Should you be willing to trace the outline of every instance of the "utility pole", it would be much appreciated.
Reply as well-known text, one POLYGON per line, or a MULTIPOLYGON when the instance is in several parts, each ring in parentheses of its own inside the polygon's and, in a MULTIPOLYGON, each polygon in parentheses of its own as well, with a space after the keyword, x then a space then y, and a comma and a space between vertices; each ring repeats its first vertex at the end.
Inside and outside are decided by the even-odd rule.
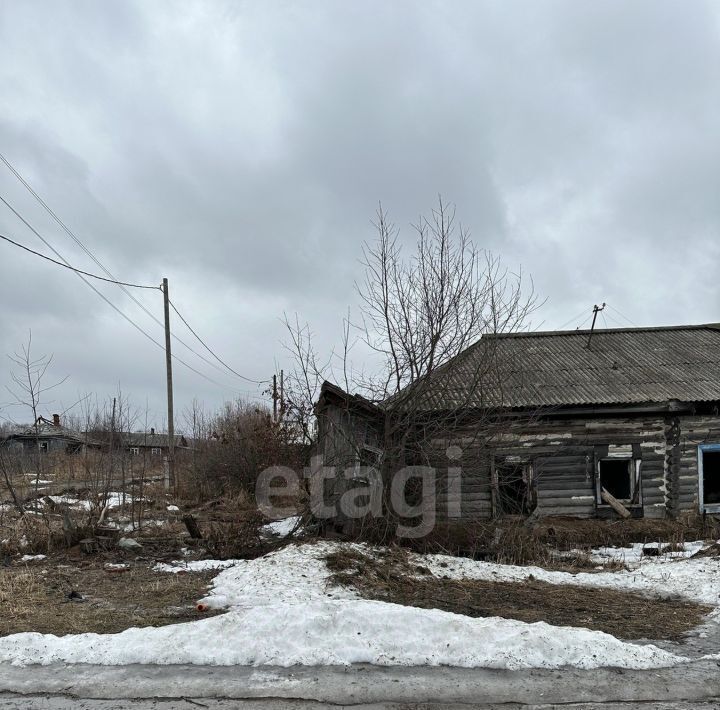
MULTIPOLYGON (((117 402, 116 397, 113 397, 110 432, 109 451, 109 468, 110 472, 109 479, 109 486, 113 486, 114 470, 113 459, 114 439, 115 435, 116 409, 117 402)), ((125 482, 123 479, 122 486, 122 504, 123 510, 125 505, 125 482)))
POLYGON ((167 461, 168 471, 167 486, 174 489, 176 482, 175 478, 174 433, 173 396, 172 366, 171 343, 170 318, 168 278, 163 278, 163 284, 162 286, 164 305, 165 344, 166 366, 168 422, 167 421, 168 444, 168 452, 167 461))
POLYGON ((273 386, 272 384, 273 413, 273 422, 277 422, 277 403, 278 399, 277 386, 277 376, 278 375, 274 374, 272 380, 273 386))
POLYGON ((282 422, 283 418, 285 409, 284 398, 284 370, 281 369, 280 374, 280 392, 279 390, 280 407, 279 412, 280 419, 282 422))
POLYGON ((593 334, 596 321, 597 315, 600 311, 604 310, 606 303, 603 302, 601 308, 596 305, 593 306, 593 318, 589 335, 588 340, 586 346, 587 349, 591 349, 590 348, 591 339, 593 334))

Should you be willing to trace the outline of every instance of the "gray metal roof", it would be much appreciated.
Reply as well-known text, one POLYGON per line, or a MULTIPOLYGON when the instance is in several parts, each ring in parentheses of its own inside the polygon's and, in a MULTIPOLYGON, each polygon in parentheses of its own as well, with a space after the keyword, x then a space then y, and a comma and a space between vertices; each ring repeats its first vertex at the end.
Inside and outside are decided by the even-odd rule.
POLYGON ((673 400, 685 402, 720 401, 720 324, 709 325, 616 329, 595 329, 588 349, 589 330, 487 335, 449 363, 433 372, 418 389, 424 409, 501 406, 519 408, 572 405, 663 403, 673 400))
MULTIPOLYGON (((137 447, 154 447, 159 448, 168 447, 170 442, 169 436, 165 434, 138 432, 125 432, 120 435, 124 444, 128 446, 137 447)), ((174 439, 175 447, 187 447, 188 443, 185 437, 181 435, 175 435, 174 439)))

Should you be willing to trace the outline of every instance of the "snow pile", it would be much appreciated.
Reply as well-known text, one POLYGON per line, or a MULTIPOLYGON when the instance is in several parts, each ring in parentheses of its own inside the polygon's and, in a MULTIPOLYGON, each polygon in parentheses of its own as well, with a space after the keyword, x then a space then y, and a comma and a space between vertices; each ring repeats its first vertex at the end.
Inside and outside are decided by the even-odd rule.
POLYGON ((611 666, 642 669, 674 665, 685 660, 652 646, 633 646, 604 633, 495 619, 475 619, 436 610, 425 610, 370 601, 313 601, 300 604, 262 605, 187 624, 157 628, 132 629, 113 635, 86 634, 58 637, 28 632, 0 639, 0 661, 20 664, 64 662, 122 665, 134 663, 232 665, 334 665, 366 662, 378 665, 445 665, 507 669, 611 666))
MULTIPOLYGON (((671 666, 690 660, 651 645, 630 644, 598 631, 494 618, 472 618, 438 610, 416 608, 360 599, 352 590, 329 587, 324 555, 344 547, 340 542, 290 546, 255 560, 189 562, 155 567, 168 572, 226 567, 214 580, 211 594, 199 602, 209 608, 229 608, 226 614, 184 624, 155 628, 132 629, 113 635, 84 634, 60 637, 31 633, 18 634, 0 639, 0 662, 49 664, 55 662, 119 664, 143 663, 228 665, 237 664, 282 666, 369 663, 379 665, 444 665, 505 669, 574 667, 588 669, 606 666, 643 669, 671 666)), ((717 600, 720 562, 707 558, 669 563, 647 562, 636 572, 573 575, 534 568, 505 566, 439 555, 416 558, 440 577, 523 580, 530 575, 550 582, 684 593, 700 601, 717 600)), ((372 554, 372 547, 352 546, 372 554)))

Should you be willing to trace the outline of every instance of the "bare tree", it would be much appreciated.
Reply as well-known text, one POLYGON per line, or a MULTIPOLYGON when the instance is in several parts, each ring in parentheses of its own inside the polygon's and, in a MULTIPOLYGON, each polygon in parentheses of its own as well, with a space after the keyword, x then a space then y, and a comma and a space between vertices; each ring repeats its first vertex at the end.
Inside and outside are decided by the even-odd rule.
MULTIPOLYGON (((377 240, 364 246, 362 263, 365 276, 356 284, 362 308, 352 333, 360 338, 380 364, 370 373, 358 373, 348 362, 350 331, 344 331, 344 345, 340 357, 346 392, 357 391, 369 405, 377 405, 376 460, 367 455, 368 429, 353 422, 350 409, 358 410, 358 399, 347 398, 347 416, 328 423, 334 438, 345 440, 334 448, 348 461, 378 463, 388 494, 393 472, 407 465, 433 465, 444 450, 438 442, 449 441, 461 427, 466 445, 471 441, 482 450, 508 425, 501 414, 506 405, 505 381, 513 366, 499 339, 483 337, 526 329, 530 316, 539 305, 531 281, 526 284, 522 272, 514 273, 504 266, 500 258, 477 246, 456 218, 455 209, 439 200, 438 206, 413 226, 416 234, 415 250, 407 254, 386 212, 380 207, 376 220, 377 240)), ((319 366, 309 329, 287 321, 297 368, 304 380, 307 397, 315 395, 319 384, 338 367, 319 366)), ((344 465, 344 461, 329 461, 328 465, 344 465)))
POLYGON ((50 384, 46 384, 46 376, 49 368, 53 361, 53 355, 46 355, 36 358, 32 355, 32 334, 30 330, 27 344, 23 344, 20 351, 9 357, 14 366, 10 376, 15 386, 7 388, 18 404, 27 407, 32 414, 33 426, 35 437, 34 455, 35 467, 35 488, 36 494, 42 474, 43 460, 40 449, 40 436, 41 418, 39 412, 42 401, 43 395, 67 380, 67 376, 50 384))

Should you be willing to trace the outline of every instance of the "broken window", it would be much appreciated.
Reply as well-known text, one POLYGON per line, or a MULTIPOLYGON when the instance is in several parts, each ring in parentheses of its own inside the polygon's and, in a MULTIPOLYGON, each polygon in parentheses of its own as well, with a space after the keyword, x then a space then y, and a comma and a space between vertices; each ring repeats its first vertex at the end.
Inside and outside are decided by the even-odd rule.
POLYGON ((640 460, 629 458, 605 458, 598 461, 597 482, 597 504, 606 505, 607 501, 603 499, 601 492, 605 491, 617 500, 627 504, 635 505, 640 503, 640 460))
POLYGON ((39 442, 38 444, 39 450, 43 452, 47 452, 48 450, 48 442, 46 441, 44 442, 39 442))
POLYGON ((712 445, 705 447, 701 446, 699 451, 701 476, 700 478, 702 510, 707 510, 711 512, 720 512, 720 445, 712 445))
POLYGON ((495 489, 496 509, 497 515, 529 515, 535 507, 535 490, 532 478, 532 466, 526 463, 506 461, 495 465, 495 489))

